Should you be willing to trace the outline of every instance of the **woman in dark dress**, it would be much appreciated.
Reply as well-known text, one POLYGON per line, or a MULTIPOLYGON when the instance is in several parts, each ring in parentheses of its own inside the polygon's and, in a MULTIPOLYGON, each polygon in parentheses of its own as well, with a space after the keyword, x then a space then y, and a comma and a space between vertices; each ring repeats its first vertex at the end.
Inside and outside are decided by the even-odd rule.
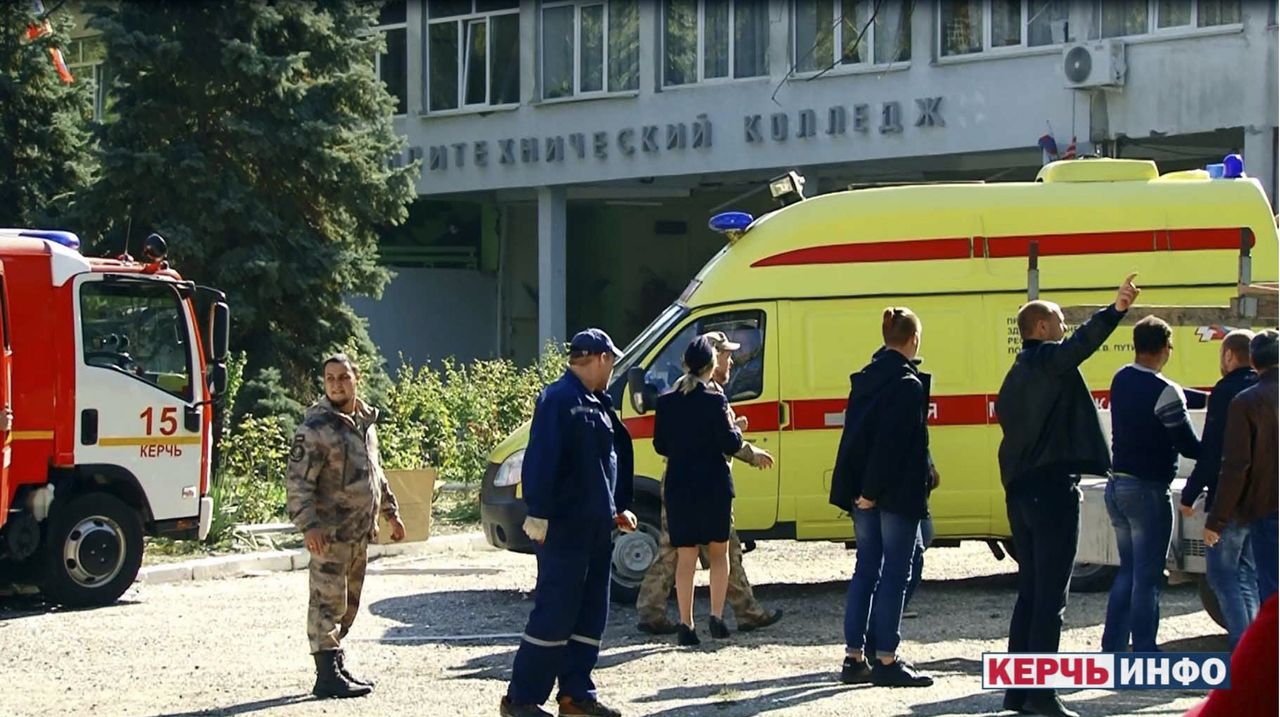
POLYGON ((699 545, 707 545, 710 562, 711 607, 710 632, 715 637, 727 637, 729 633, 722 620, 729 572, 728 547, 734 490, 727 458, 742 448, 742 434, 731 418, 728 401, 711 379, 719 361, 729 361, 728 352, 715 352, 712 341, 706 335, 696 337, 685 351, 684 362, 687 372, 670 392, 658 398, 655 420, 654 449, 668 459, 663 486, 670 542, 677 552, 676 586, 680 618, 678 641, 682 646, 699 644, 693 620, 693 584, 699 545))

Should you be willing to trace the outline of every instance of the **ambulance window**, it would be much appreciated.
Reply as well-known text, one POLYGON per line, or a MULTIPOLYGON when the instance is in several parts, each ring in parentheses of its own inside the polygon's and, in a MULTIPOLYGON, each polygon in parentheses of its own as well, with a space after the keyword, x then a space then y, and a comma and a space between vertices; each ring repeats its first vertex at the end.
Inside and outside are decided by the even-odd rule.
POLYGON ((661 393, 669 390, 683 373, 682 362, 684 351, 695 335, 715 331, 722 331, 734 342, 741 345, 732 358, 734 362, 725 392, 731 402, 750 400, 759 397, 763 390, 765 312, 750 310, 704 316, 685 326, 661 351, 650 364, 646 373, 646 381, 661 393))
POLYGON ((184 312, 177 293, 172 287, 160 283, 124 282, 117 283, 102 281, 82 284, 80 297, 83 359, 86 365, 124 373, 186 400, 192 399, 190 338, 184 312))

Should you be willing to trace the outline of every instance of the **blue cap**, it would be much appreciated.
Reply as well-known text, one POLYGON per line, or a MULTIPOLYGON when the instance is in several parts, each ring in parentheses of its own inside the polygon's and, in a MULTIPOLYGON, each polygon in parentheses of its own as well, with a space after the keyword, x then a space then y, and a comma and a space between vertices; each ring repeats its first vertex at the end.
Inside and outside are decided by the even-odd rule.
POLYGON ((612 353, 615 357, 621 357, 622 353, 617 348, 607 333, 597 328, 589 328, 579 332, 572 338, 569 348, 571 353, 596 354, 612 353))
POLYGON ((683 361, 688 371, 694 375, 698 375, 715 360, 715 349, 711 338, 704 334, 696 337, 691 341, 684 354, 683 361))

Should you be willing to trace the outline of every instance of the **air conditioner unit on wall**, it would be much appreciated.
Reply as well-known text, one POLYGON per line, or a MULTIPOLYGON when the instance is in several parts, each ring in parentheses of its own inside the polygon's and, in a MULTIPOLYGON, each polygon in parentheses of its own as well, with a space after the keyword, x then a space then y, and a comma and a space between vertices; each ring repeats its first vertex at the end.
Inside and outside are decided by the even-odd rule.
POLYGON ((1063 71, 1067 88, 1075 89, 1104 88, 1120 88, 1124 85, 1126 70, 1124 42, 1113 39, 1095 41, 1074 43, 1066 46, 1063 53, 1063 71))

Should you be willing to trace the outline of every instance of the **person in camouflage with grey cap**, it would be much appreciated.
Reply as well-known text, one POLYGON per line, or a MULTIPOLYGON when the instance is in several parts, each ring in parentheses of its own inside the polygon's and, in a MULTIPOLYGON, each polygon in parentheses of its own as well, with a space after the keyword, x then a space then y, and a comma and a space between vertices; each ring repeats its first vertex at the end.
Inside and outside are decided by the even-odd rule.
POLYGON ((403 540, 405 530, 395 499, 380 464, 376 428, 378 411, 357 398, 358 371, 346 354, 335 354, 323 363, 325 397, 309 408, 293 439, 287 473, 287 510, 291 520, 303 534, 310 556, 307 631, 317 676, 313 694, 320 697, 357 697, 371 693, 374 683, 358 679, 347 670, 341 644, 357 614, 366 568, 368 542, 377 537, 379 513, 391 524, 393 541, 403 540))

